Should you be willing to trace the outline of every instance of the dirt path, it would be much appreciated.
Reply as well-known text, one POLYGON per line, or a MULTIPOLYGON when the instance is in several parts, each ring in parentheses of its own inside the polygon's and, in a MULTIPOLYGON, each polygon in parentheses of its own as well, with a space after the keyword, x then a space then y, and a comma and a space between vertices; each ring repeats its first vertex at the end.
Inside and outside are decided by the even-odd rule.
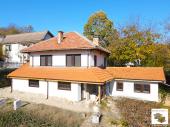
POLYGON ((10 90, 11 90, 10 87, 5 87, 7 88, 0 88, 0 99, 1 97, 8 98, 20 99, 24 101, 32 102, 40 104, 44 104, 52 106, 56 106, 56 107, 72 111, 81 112, 92 112, 92 108, 90 107, 90 103, 87 101, 73 102, 63 99, 55 97, 49 97, 49 100, 48 98, 47 100, 45 95, 38 94, 34 94, 30 93, 20 92, 16 91, 11 93, 10 90))
POLYGON ((119 109, 117 108, 115 103, 113 99, 112 98, 108 98, 107 105, 108 106, 103 109, 101 109, 101 111, 102 115, 101 120, 99 124, 94 124, 90 121, 92 121, 92 115, 88 118, 82 123, 81 127, 119 127, 118 125, 116 126, 117 125, 112 125, 110 124, 111 120, 119 120, 121 118, 120 115, 119 109))

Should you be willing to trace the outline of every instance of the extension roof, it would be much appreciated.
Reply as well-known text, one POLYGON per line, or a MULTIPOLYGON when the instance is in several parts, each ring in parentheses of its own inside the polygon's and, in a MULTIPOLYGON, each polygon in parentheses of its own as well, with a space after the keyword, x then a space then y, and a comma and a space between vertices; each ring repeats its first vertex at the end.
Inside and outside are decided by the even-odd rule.
POLYGON ((48 80, 67 81, 76 82, 94 84, 98 84, 102 85, 106 82, 115 79, 115 80, 119 79, 126 80, 138 80, 151 81, 155 81, 160 82, 165 81, 165 77, 164 72, 162 67, 108 67, 104 69, 97 67, 91 67, 87 68, 79 67, 41 67, 33 67, 29 66, 29 62, 18 69, 14 71, 7 76, 10 78, 19 78, 44 80, 48 80))

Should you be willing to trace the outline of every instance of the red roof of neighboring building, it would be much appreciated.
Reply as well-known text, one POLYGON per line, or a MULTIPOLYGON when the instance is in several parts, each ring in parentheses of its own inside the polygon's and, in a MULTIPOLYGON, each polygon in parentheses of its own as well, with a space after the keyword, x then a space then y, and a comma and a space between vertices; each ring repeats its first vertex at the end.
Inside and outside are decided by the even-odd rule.
POLYGON ((89 40, 85 37, 76 32, 67 32, 69 33, 64 33, 64 37, 61 43, 59 45, 57 42, 57 37, 54 37, 50 39, 43 41, 42 41, 31 46, 22 50, 21 52, 27 52, 25 53, 32 52, 46 51, 63 50, 80 49, 94 49, 98 50, 108 53, 110 52, 106 49, 100 46, 98 46, 94 44, 93 43, 93 42, 89 40))

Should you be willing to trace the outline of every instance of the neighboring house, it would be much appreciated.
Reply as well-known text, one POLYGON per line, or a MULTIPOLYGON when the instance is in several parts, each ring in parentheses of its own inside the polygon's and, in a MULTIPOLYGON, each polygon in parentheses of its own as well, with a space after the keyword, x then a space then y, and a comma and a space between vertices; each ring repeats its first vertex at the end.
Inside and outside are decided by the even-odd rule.
POLYGON ((30 62, 24 65, 18 69, 9 74, 8 77, 12 79, 12 86, 11 84, 12 91, 18 91, 42 94, 46 95, 47 97, 54 96, 67 99, 73 101, 78 101, 86 99, 86 100, 99 101, 106 95, 113 96, 121 96, 135 98, 144 100, 155 101, 159 101, 158 94, 158 84, 165 82, 164 72, 162 67, 106 67, 107 65, 106 56, 107 58, 110 52, 100 46, 97 38, 95 38, 91 41, 86 38, 78 33, 72 32, 64 33, 60 31, 58 34, 58 36, 38 43, 27 48, 22 50, 22 52, 30 54, 30 62))
POLYGON ((25 33, 10 35, 5 36, 3 40, 2 39, 3 49, 3 54, 5 58, 5 61, 4 61, 8 67, 19 67, 19 65, 24 63, 25 61, 29 59, 29 55, 24 53, 21 53, 20 51, 25 48, 30 46, 31 45, 43 40, 49 39, 50 38, 54 36, 48 31, 43 31, 45 32, 39 32, 25 33))

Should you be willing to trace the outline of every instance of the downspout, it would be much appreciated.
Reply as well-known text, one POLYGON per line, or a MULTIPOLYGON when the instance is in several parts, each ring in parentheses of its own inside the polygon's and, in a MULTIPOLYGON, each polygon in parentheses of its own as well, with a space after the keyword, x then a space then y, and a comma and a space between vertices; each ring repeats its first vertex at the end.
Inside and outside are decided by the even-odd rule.
POLYGON ((90 66, 90 58, 89 57, 91 53, 89 50, 88 57, 88 62, 87 66, 88 64, 87 68, 91 67, 90 66))
POLYGON ((87 68, 89 68, 89 52, 88 55, 87 64, 87 68))
POLYGON ((13 92, 12 81, 12 79, 9 79, 11 84, 11 94, 13 92))
POLYGON ((45 81, 47 82, 47 98, 46 99, 50 98, 49 97, 49 83, 46 79, 45 81))

